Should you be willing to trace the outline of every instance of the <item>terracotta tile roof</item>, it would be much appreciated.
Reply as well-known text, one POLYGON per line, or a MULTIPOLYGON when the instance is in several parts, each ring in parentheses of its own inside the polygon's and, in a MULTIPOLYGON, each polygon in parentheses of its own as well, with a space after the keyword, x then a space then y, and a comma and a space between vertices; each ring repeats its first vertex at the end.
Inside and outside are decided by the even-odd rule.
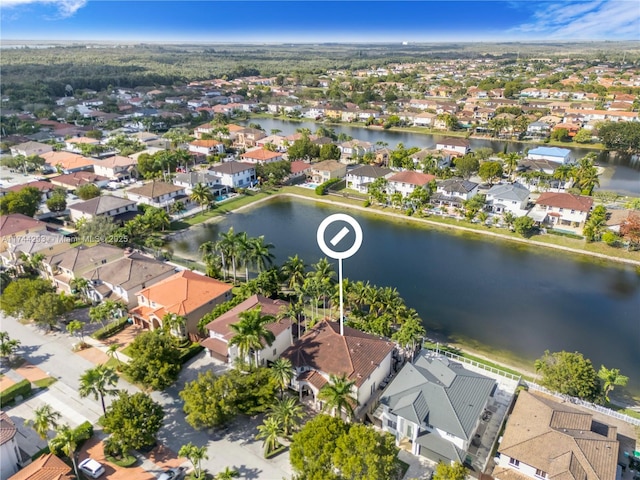
POLYGON ((309 370, 311 371, 306 371, 297 377, 298 382, 304 381, 310 384, 318 390, 322 389, 323 386, 328 383, 327 379, 321 375, 321 374, 314 370, 309 370))
POLYGON ((103 182, 109 179, 91 172, 83 171, 78 171, 73 173, 59 175, 55 177, 51 178, 51 182, 74 188, 87 184, 97 182, 103 182))
POLYGON ((28 230, 36 229, 40 230, 47 227, 45 223, 34 219, 25 215, 15 213, 17 214, 12 214, 0 216, 0 234, 2 237, 9 236, 28 230))
POLYGON ((255 159, 261 161, 269 160, 274 158, 281 157, 282 153, 277 152, 273 152, 265 149, 257 149, 245 153, 241 155, 242 158, 255 159))
POLYGON ((433 175, 408 170, 406 171, 400 172, 388 178, 388 182, 396 182, 405 183, 418 186, 422 186, 426 185, 437 177, 433 175))
POLYGON ((39 155, 46 160, 47 164, 54 168, 59 165, 64 170, 68 170, 86 167, 95 163, 91 160, 81 155, 69 152, 61 152, 50 152, 39 155))
POLYGON ((210 337, 200 342, 200 345, 207 349, 212 351, 217 354, 223 357, 228 357, 228 346, 227 342, 216 338, 210 337))
POLYGON ((53 454, 48 454, 42 456, 9 478, 8 480, 70 480, 74 478, 71 467, 66 464, 59 458, 53 454))
POLYGON ((222 143, 216 140, 205 140, 199 139, 191 142, 190 141, 190 145, 198 147, 206 147, 208 148, 216 146, 221 144, 222 143))
POLYGON ((17 432, 17 428, 16 428, 14 423, 5 411, 0 411, 0 445, 2 445, 9 441, 13 439, 17 432))
POLYGON ((312 165, 312 171, 326 171, 330 172, 337 171, 344 169, 346 170, 346 165, 334 160, 326 160, 312 165))
POLYGON ((127 193, 142 196, 149 198, 156 198, 162 195, 168 194, 173 192, 177 192, 184 189, 184 187, 181 187, 170 184, 169 183, 152 181, 152 182, 147 183, 142 186, 129 189, 127 193))
POLYGON ((538 205, 542 205, 560 208, 563 208, 585 212, 588 212, 591 208, 593 204, 593 198, 591 197, 584 196, 567 193, 562 193, 546 192, 541 194, 536 203, 538 205))
POLYGON ((193 272, 188 270, 184 270, 173 275, 150 287, 141 290, 138 294, 143 296, 162 307, 168 312, 185 316, 205 304, 231 291, 232 287, 225 283, 193 272))
POLYGON ((295 367, 308 367, 326 374, 346 374, 349 379, 355 382, 356 386, 360 387, 394 348, 393 344, 387 340, 344 326, 344 336, 340 336, 340 328, 337 322, 322 321, 315 326, 294 345, 285 350, 282 356, 289 359, 295 367))
POLYGON ((294 174, 300 173, 306 171, 310 171, 311 169, 311 164, 301 161, 295 161, 291 162, 291 173, 294 174))
POLYGON ((550 478, 582 478, 586 480, 615 480, 619 447, 616 428, 594 421, 592 414, 522 390, 507 424, 499 451, 503 454, 546 472, 550 478))
POLYGON ((68 140, 67 139, 67 143, 78 144, 99 144, 100 142, 99 140, 87 137, 75 137, 77 138, 72 138, 68 140))
POLYGON ((32 187, 36 188, 42 192, 47 192, 52 190, 56 187, 53 184, 47 181, 35 181, 24 184, 16 185, 7 188, 8 191, 20 191, 27 187, 32 187))
MULTIPOLYGON (((287 301, 269 299, 261 295, 254 295, 206 325, 207 329, 220 335, 229 340, 234 334, 229 325, 240 322, 240 313, 250 310, 260 306, 262 315, 270 315, 275 317, 282 313, 289 305, 287 301)), ((280 321, 270 323, 265 327, 277 336, 291 326, 291 319, 285 318, 280 321)))
POLYGON ((137 164, 136 160, 134 160, 128 157, 117 155, 100 160, 95 160, 94 165, 103 167, 108 168, 121 167, 125 167, 137 164))
POLYGON ((240 126, 233 124, 229 124, 225 126, 227 127, 227 128, 230 133, 236 132, 244 129, 245 127, 240 126))
POLYGON ((640 219, 640 211, 635 210, 619 209, 608 209, 606 217, 606 226, 613 226, 620 225, 626 221, 631 219, 636 218, 640 219))

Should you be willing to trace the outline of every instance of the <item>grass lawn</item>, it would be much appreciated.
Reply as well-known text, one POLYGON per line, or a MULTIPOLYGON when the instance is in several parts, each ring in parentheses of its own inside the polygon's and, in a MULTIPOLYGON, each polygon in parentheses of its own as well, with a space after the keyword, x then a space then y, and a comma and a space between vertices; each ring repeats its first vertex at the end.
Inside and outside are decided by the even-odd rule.
POLYGON ((57 381, 57 379, 52 377, 48 377, 43 379, 37 380, 33 382, 34 385, 39 388, 46 388, 48 387, 57 381))
POLYGON ((410 466, 410 465, 398 458, 396 458, 395 462, 397 466, 397 471, 398 473, 396 478, 399 480, 403 478, 404 478, 405 475, 410 466))

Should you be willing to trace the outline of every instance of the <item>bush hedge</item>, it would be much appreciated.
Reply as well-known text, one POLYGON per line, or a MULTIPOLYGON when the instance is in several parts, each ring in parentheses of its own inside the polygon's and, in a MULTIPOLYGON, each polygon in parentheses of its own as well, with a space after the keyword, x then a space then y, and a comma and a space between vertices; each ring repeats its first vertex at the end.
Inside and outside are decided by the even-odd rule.
MULTIPOLYGON (((85 421, 73 430, 77 448, 78 449, 89 439, 93 436, 94 431, 93 426, 89 421, 85 421)), ((59 456, 62 452, 52 448, 51 452, 59 456)))
POLYGON ((343 179, 335 178, 334 179, 330 179, 319 185, 315 188, 315 193, 318 195, 325 195, 327 190, 330 186, 340 182, 343 179))
POLYGON ((191 343, 188 347, 180 349, 180 354, 179 358, 180 364, 184 364, 199 353, 205 348, 198 343, 191 343))
POLYGON ((0 404, 4 405, 9 402, 12 402, 16 397, 20 396, 24 397, 28 396, 31 392, 32 388, 30 381, 25 379, 15 384, 0 392, 0 404))
POLYGON ((101 340, 109 337, 123 330, 126 326, 128 321, 128 317, 123 317, 99 329, 91 335, 94 339, 101 340))
POLYGON ((547 232, 549 234, 570 238, 581 240, 585 239, 584 238, 584 237, 580 235, 567 232, 563 232, 552 229, 548 229, 547 232))

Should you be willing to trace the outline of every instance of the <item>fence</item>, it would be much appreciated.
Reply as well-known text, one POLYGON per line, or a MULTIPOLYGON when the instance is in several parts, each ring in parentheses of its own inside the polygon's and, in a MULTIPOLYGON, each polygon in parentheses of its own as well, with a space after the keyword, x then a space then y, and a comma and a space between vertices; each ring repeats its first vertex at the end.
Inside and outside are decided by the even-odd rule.
POLYGON ((521 377, 522 376, 514 374, 496 368, 477 361, 475 361, 447 351, 431 348, 425 347, 426 350, 445 356, 459 362, 474 366, 475 367, 503 377, 515 381, 520 381, 521 377))
POLYGON ((640 419, 629 416, 602 406, 598 405, 573 397, 548 390, 548 389, 533 382, 524 382, 530 390, 533 390, 545 393, 563 401, 563 402, 567 402, 584 407, 596 412, 618 419, 636 426, 640 426, 640 419))

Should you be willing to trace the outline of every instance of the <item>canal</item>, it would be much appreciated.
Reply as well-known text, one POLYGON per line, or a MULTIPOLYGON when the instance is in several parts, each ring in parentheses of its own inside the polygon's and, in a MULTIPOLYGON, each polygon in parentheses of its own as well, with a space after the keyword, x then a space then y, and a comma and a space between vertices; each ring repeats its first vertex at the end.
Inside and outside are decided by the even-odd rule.
MULTIPOLYGON (((619 369, 630 378, 630 389, 640 395, 640 358, 640 273, 631 267, 598 263, 587 258, 500 241, 471 234, 459 234, 430 229, 403 220, 393 221, 358 212, 352 212, 363 228, 364 239, 360 252, 344 262, 344 275, 352 280, 368 281, 379 286, 395 286, 408 305, 419 312, 429 335, 469 343, 477 342, 488 351, 502 351, 504 357, 514 357, 532 362, 546 350, 579 351, 592 360, 597 370, 601 364, 619 369)), ((315 202, 278 198, 240 213, 230 214, 221 221, 198 226, 175 237, 172 246, 177 255, 187 252, 194 253, 202 242, 218 239, 218 235, 233 226, 236 231, 245 231, 251 236, 264 235, 267 242, 273 243, 277 265, 296 253, 310 265, 323 256, 316 242, 316 228, 327 215, 345 210, 315 202)))
MULTIPOLYGON (((632 163, 629 157, 622 157, 600 151, 597 162, 605 169, 600 179, 600 189, 613 191, 626 195, 640 196, 640 162, 632 163)), ((431 135, 409 132, 401 132, 357 127, 341 124, 327 126, 332 129, 338 134, 343 133, 357 139, 371 143, 384 142, 388 144, 390 148, 395 148, 398 143, 402 143, 407 147, 434 148, 437 141, 446 136, 431 135)), ((261 125, 268 135, 272 129, 280 129, 283 135, 289 135, 293 133, 299 128, 307 128, 313 132, 322 124, 307 121, 295 122, 271 118, 257 118, 250 121, 261 125)), ((503 152, 506 143, 507 151, 521 152, 537 147, 533 144, 518 142, 506 142, 498 140, 470 138, 469 140, 472 150, 485 147, 490 148, 495 152, 503 152)), ((571 155, 572 159, 578 159, 595 150, 580 148, 567 147, 572 151, 571 155)))

